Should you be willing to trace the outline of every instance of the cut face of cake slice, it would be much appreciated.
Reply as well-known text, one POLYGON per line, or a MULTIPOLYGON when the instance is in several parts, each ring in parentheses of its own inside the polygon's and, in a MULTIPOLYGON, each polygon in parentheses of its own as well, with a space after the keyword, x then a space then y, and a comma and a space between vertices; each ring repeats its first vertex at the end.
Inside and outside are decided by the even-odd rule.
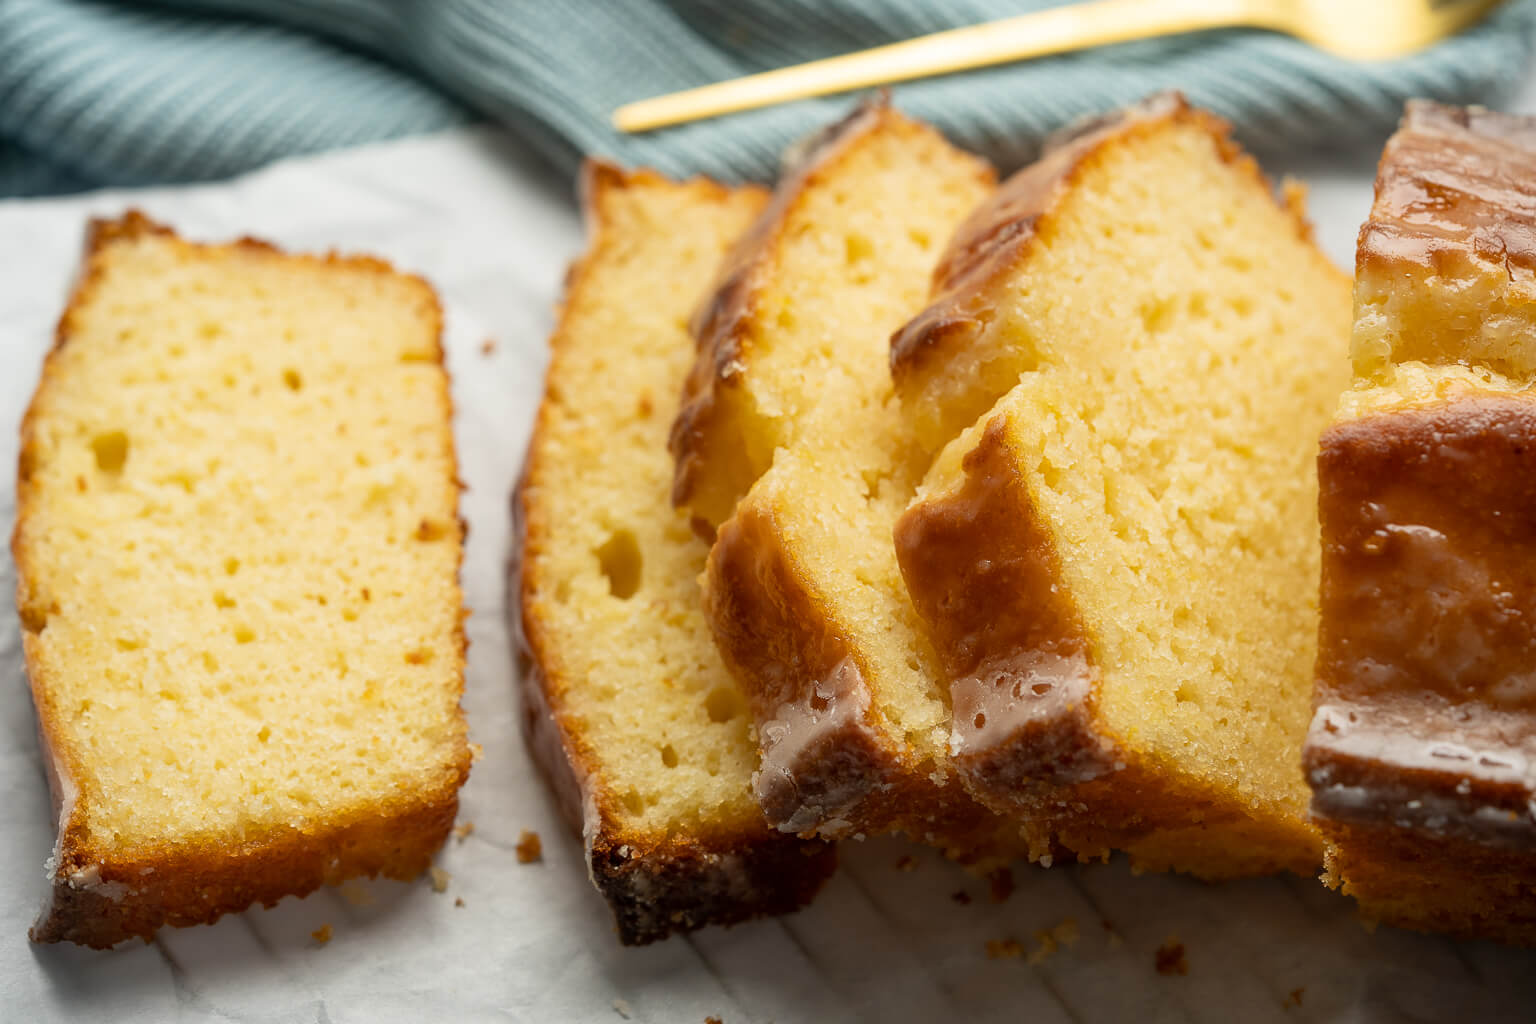
POLYGON ((1316 711, 1304 753, 1315 813, 1330 841, 1328 878, 1357 898, 1364 915, 1401 926, 1528 943, 1536 941, 1536 521, 1536 120, 1414 102, 1382 157, 1371 217, 1360 233, 1355 293, 1354 382, 1322 440, 1319 463, 1323 566, 1316 711))
POLYGON ((795 909, 808 901, 833 868, 832 847, 780 834, 767 825, 749 787, 757 761, 745 699, 716 653, 701 607, 698 579, 709 547, 668 500, 672 467, 666 434, 694 351, 686 323, 717 262, 768 199, 758 188, 730 190, 701 179, 677 185, 652 174, 592 164, 584 179, 591 244, 571 276, 555 335, 545 392, 514 507, 519 543, 513 628, 523 639, 524 722, 529 743, 584 842, 591 878, 612 907, 623 942, 644 943, 675 932, 795 909))
POLYGON ((1318 252, 1295 205, 1278 203, 1256 166, 1229 141, 1226 125, 1167 95, 1084 128, 1011 180, 958 232, 940 274, 947 291, 893 340, 893 367, 901 394, 928 447, 963 429, 941 452, 895 533, 901 568, 952 686, 954 757, 972 791, 989 805, 1021 816, 1036 845, 1059 843, 1085 857, 1125 849, 1142 869, 1178 869, 1210 878, 1316 867, 1321 844, 1306 818, 1307 791, 1299 769, 1317 627, 1314 444, 1347 372, 1348 280, 1318 252))
POLYGON ((424 870, 451 827, 471 757, 460 707, 465 657, 458 572, 462 543, 448 381, 440 345, 441 310, 430 286, 372 259, 286 255, 264 244, 194 245, 136 214, 94 226, 82 275, 23 425, 14 544, 27 666, 61 819, 49 872, 53 896, 32 937, 104 946, 169 925, 194 924, 360 874, 410 879, 424 870))
POLYGON ((926 301, 932 268, 946 237, 993 186, 989 169, 924 126, 879 103, 865 106, 817 140, 724 267, 717 291, 698 318, 699 354, 672 438, 678 461, 675 493, 706 526, 720 525, 705 580, 706 611, 720 650, 748 695, 763 752, 755 790, 771 822, 786 831, 834 836, 901 830, 962 857, 978 857, 1000 828, 1014 842, 1017 834, 964 795, 947 761, 947 698, 902 584, 890 540, 892 522, 915 488, 925 463, 894 399, 888 367, 889 335, 926 301))

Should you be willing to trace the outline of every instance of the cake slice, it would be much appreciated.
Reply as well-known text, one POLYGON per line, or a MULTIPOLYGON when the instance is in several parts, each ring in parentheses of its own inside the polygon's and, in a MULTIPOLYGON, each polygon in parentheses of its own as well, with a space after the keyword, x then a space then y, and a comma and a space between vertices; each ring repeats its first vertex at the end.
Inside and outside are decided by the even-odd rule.
POLYGON ((1536 690, 1532 684, 1536 658, 1536 119, 1413 102, 1382 157, 1372 212, 1359 237, 1355 294, 1354 382, 1322 440, 1319 467, 1323 557, 1320 647, 1316 675, 1316 713, 1304 750, 1314 812, 1329 840, 1328 879, 1356 897, 1364 914, 1400 926, 1527 943, 1536 942, 1536 690))
POLYGON ((667 432, 693 352, 687 320, 716 263, 767 200, 761 189, 729 190, 701 179, 678 185, 651 174, 589 163, 583 178, 591 245, 572 273, 554 337, 546 387, 514 506, 520 563, 514 570, 514 628, 525 652, 521 675, 526 738, 574 826, 581 831, 591 878, 614 912, 622 941, 639 944, 706 925, 793 910, 808 901, 833 868, 833 847, 782 835, 768 826, 750 791, 757 758, 744 698, 717 655, 701 610, 698 580, 709 548, 668 500, 672 465, 666 449, 667 432))
POLYGON ((893 340, 893 371, 926 445, 963 429, 941 452, 895 533, 901 567, 952 688, 954 758, 972 791, 992 807, 1021 816, 1037 848, 1055 841, 1086 858, 1126 849, 1139 869, 1178 869, 1209 878, 1315 868, 1321 853, 1300 768, 1317 623, 1314 445, 1346 376, 1349 282, 1315 247, 1296 202, 1279 203, 1255 164, 1229 140, 1227 125, 1166 95, 1085 127, 1011 180, 957 233, 941 270, 943 295, 893 340))
POLYGON ((889 536, 892 524, 924 468, 894 398, 888 367, 888 335, 925 302, 931 270, 945 238, 993 185, 991 170, 929 129, 876 100, 813 140, 753 228, 732 253, 695 322, 699 352, 672 438, 677 461, 674 496, 707 528, 719 526, 705 577, 705 610, 721 652, 748 696, 763 758, 754 789, 770 822, 788 832, 836 837, 900 830, 967 860, 990 855, 999 835, 1018 835, 964 794, 947 761, 947 710, 935 663, 902 586, 889 536))
POLYGON ((93 225, 82 278, 65 313, 22 428, 14 550, 25 655, 59 818, 57 846, 47 868, 51 897, 31 936, 103 947, 171 925, 194 924, 360 874, 410 879, 424 870, 451 827, 471 757, 460 707, 465 653, 458 574, 462 544, 448 379, 442 362, 440 305, 428 284, 368 258, 289 256, 263 244, 193 245, 136 214, 93 225))

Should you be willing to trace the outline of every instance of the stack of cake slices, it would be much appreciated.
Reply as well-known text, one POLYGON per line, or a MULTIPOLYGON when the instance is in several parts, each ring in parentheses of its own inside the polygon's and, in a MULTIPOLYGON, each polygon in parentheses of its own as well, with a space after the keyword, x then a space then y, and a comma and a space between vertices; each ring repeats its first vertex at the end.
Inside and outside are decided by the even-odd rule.
POLYGON ((1522 940, 1534 930, 1530 652, 1536 600, 1526 465, 1536 448, 1531 415, 1532 126, 1509 118, 1416 105, 1384 158, 1378 206, 1362 237, 1350 389, 1351 281, 1315 247, 1298 188, 1274 189, 1218 120, 1168 93, 1076 128, 998 188, 982 163, 877 99, 809 141, 770 197, 593 166, 586 177, 593 243, 572 277, 525 479, 513 501, 523 540, 514 574, 528 737, 583 835, 593 879, 611 901, 627 942, 793 907, 811 898, 830 867, 830 841, 898 832, 978 869, 1024 855, 1042 864, 1125 853, 1136 868, 1220 879, 1289 871, 1345 885, 1369 916, 1415 927, 1522 940), (1449 208, 1430 192, 1464 187, 1449 208))
MULTIPOLYGON (((1322 869, 1376 920, 1463 935, 1536 942, 1536 152, 1534 121, 1415 103, 1386 150, 1352 285, 1315 247, 1297 188, 1275 191, 1219 120, 1165 94, 1077 128, 1008 181, 880 98, 809 141, 774 192, 589 164, 583 179, 591 244, 570 275, 527 461, 513 500, 517 542, 509 581, 526 735, 628 944, 804 906, 834 869, 835 841, 901 833, 979 871, 1026 856, 1042 865, 1125 853, 1136 868, 1217 879, 1322 869)), ((132 214, 98 226, 23 427, 14 549, 27 665, 60 816, 48 904, 33 937, 103 946, 363 874, 413 878, 447 836, 471 757, 459 704, 464 666, 456 471, 437 299, 427 284, 367 258, 289 256, 255 241, 200 246, 132 214)))

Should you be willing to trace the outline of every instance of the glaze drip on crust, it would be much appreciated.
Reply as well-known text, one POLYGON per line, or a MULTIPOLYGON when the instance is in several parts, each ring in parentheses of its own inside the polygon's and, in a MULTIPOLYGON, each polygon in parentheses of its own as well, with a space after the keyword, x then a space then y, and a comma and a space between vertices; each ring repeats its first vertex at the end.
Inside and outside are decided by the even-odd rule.
POLYGON ((1372 384, 1391 384, 1394 366, 1413 360, 1432 365, 1464 364, 1525 380, 1536 373, 1536 244, 1536 120, 1415 100, 1409 104, 1401 128, 1388 143, 1381 162, 1371 216, 1361 230, 1358 243, 1355 336, 1351 347, 1357 376, 1372 384))
POLYGON ((1325 539, 1321 642, 1316 690, 1317 710, 1304 751, 1315 815, 1354 825, 1389 825, 1471 840, 1536 847, 1530 804, 1536 796, 1536 600, 1536 571, 1527 555, 1536 539, 1536 395, 1486 395, 1466 390, 1440 405, 1358 418, 1334 426, 1322 438, 1320 508, 1325 539))
POLYGON ((760 726, 761 767, 753 779, 754 791, 769 821, 783 832, 810 834, 815 831, 827 838, 843 838, 855 831, 852 816, 877 783, 883 753, 878 735, 869 725, 870 701, 868 687, 852 657, 845 656, 803 699, 791 699, 780 704, 774 716, 760 726))

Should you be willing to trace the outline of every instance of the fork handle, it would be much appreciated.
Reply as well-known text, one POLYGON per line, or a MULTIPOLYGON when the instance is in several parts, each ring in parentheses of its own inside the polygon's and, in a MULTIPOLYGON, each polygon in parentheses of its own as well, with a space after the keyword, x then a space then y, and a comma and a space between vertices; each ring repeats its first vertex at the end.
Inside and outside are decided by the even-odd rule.
POLYGON ((1278 28, 1284 25, 1280 2, 1253 0, 1102 0, 1065 6, 930 35, 838 57, 811 62, 632 103, 617 109, 612 119, 620 131, 636 132, 792 100, 994 65, 1010 61, 1145 38, 1237 25, 1278 28))

